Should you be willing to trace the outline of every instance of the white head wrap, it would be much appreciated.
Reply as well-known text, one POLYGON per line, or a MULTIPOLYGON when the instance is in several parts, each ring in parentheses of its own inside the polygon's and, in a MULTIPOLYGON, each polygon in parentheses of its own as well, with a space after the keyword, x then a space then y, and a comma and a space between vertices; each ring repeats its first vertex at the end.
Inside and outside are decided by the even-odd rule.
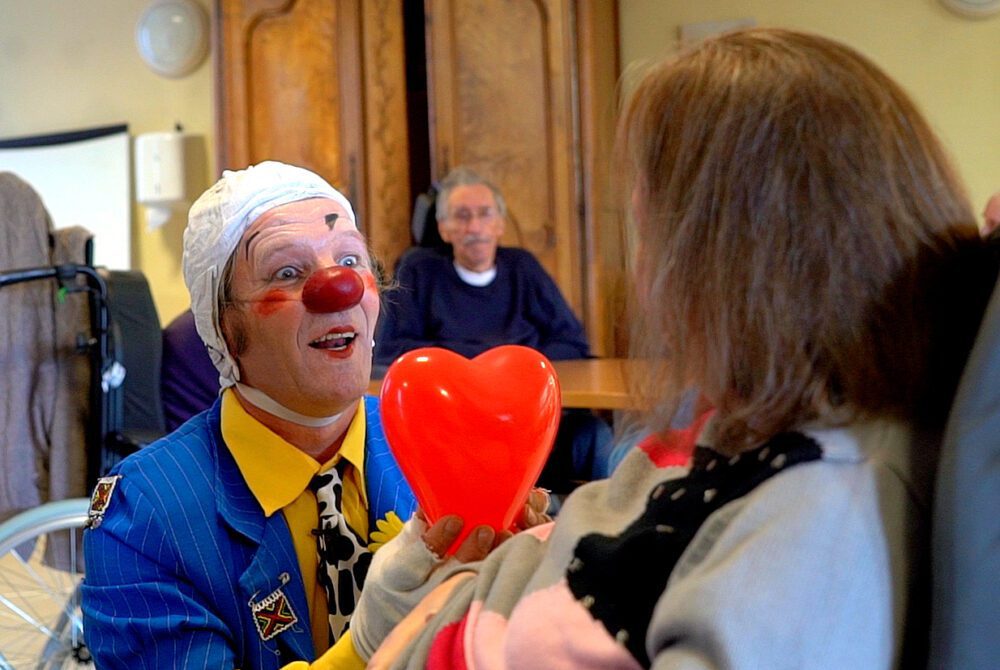
POLYGON ((302 168, 268 160, 240 171, 224 171, 221 179, 204 193, 190 208, 187 228, 184 233, 183 274, 191 299, 191 307, 198 333, 207 346, 210 356, 220 375, 222 388, 235 384, 239 379, 238 367, 229 352, 222 334, 218 310, 218 298, 223 271, 244 233, 255 220, 269 210, 281 205, 306 199, 320 197, 330 199, 343 206, 356 226, 356 216, 347 198, 314 173, 302 168))

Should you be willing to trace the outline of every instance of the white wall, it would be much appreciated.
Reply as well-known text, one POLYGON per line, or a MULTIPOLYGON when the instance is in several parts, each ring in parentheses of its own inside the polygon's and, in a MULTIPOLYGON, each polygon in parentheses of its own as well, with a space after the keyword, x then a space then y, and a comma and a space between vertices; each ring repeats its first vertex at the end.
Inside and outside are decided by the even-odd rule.
MULTIPOLYGON (((944 139, 968 185, 973 205, 979 212, 991 192, 1000 189, 1000 16, 978 21, 958 18, 934 0, 620 0, 620 28, 623 65, 659 56, 673 50, 678 26, 683 23, 753 16, 759 25, 779 25, 812 30, 844 41, 874 58, 908 89, 944 139)), ((206 61, 194 74, 173 81, 151 72, 140 59, 134 43, 135 24, 149 0, 0 0, 0 138, 127 122, 133 134, 171 129, 176 121, 205 138, 205 170, 209 182, 214 174, 214 90, 210 63, 206 61)), ((161 229, 147 232, 141 210, 134 211, 132 265, 145 273, 149 280, 163 323, 187 307, 188 299, 180 273, 181 237, 185 218, 180 213, 161 229)), ((199 0, 207 8, 210 0, 199 0)))
POLYGON ((950 12, 937 0, 686 0, 620 0, 620 24, 623 67, 670 53, 676 48, 677 29, 680 24, 752 17, 758 25, 780 26, 812 31, 843 41, 866 54, 887 71, 912 95, 948 148, 967 186, 975 211, 979 214, 990 194, 1000 189, 1000 14, 986 19, 967 19, 950 12))
MULTIPOLYGON (((211 67, 209 58, 191 76, 171 80, 153 73, 142 61, 135 46, 135 24, 149 3, 145 0, 0 0, 0 138, 16 137, 127 122, 132 134, 170 130, 177 121, 189 132, 204 136, 204 153, 196 158, 204 175, 213 175, 212 159, 214 138, 211 67)), ((165 322, 187 307, 188 299, 180 272, 181 233, 186 219, 182 211, 160 230, 147 231, 143 211, 133 209, 132 266, 143 271, 150 282, 161 320, 165 322)), ((209 0, 198 0, 208 9, 209 0)))

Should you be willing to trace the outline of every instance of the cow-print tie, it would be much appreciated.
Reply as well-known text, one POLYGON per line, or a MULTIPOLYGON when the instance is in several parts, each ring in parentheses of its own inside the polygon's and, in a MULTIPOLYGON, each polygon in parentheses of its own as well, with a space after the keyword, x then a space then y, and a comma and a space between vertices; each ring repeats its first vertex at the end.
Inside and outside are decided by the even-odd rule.
POLYGON ((318 579, 327 594, 331 645, 339 639, 347 630, 371 561, 371 554, 364 539, 360 537, 348 526, 342 512, 343 491, 342 474, 347 462, 343 458, 336 466, 313 477, 309 487, 316 493, 319 515, 319 529, 315 531, 319 556, 318 579))

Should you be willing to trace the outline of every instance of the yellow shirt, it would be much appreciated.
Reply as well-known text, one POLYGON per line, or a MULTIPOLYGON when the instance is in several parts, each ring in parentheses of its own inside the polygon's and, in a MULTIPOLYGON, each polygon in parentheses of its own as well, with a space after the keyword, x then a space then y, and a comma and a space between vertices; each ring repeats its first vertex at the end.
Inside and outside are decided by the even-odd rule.
POLYGON ((360 401, 340 448, 330 460, 322 464, 284 440, 246 413, 231 387, 224 392, 221 410, 221 430, 224 439, 251 491, 268 517, 281 509, 289 527, 302 575, 310 613, 310 619, 316 653, 321 659, 311 666, 303 662, 290 663, 286 668, 363 668, 364 664, 355 651, 348 632, 327 654, 329 634, 326 595, 317 579, 318 557, 315 536, 311 533, 319 524, 316 495, 307 487, 313 476, 335 466, 342 458, 350 463, 344 474, 342 512, 348 525, 362 537, 368 537, 368 503, 364 480, 364 452, 366 425, 364 402, 360 401))

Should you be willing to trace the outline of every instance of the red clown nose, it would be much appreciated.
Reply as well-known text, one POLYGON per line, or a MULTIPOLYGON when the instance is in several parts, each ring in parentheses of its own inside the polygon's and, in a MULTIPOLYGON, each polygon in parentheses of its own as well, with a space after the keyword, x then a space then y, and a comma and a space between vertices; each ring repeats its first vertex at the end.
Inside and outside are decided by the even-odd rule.
POLYGON ((348 267, 340 266, 330 266, 314 272, 308 279, 303 287, 302 300, 307 311, 314 313, 326 313, 343 311, 359 303, 364 293, 364 283, 357 272, 348 267))

